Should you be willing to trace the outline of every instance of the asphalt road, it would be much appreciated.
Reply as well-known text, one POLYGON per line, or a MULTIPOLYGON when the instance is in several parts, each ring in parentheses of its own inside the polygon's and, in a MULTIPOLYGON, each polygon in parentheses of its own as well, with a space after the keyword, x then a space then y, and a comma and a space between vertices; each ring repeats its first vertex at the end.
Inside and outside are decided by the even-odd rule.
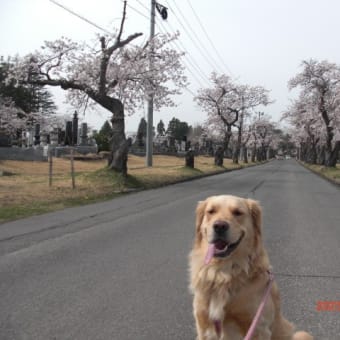
POLYGON ((0 340, 87 340, 141 340, 194 339, 194 330, 187 276, 187 256, 192 243, 194 231, 194 209, 198 201, 215 194, 233 194, 260 200, 264 209, 264 227, 265 241, 281 292, 284 314, 300 328, 312 332, 316 339, 340 339, 340 311, 316 311, 317 301, 340 301, 340 190, 302 167, 293 160, 272 161, 264 165, 153 190, 132 194, 107 202, 52 213, 0 225, 0 340))

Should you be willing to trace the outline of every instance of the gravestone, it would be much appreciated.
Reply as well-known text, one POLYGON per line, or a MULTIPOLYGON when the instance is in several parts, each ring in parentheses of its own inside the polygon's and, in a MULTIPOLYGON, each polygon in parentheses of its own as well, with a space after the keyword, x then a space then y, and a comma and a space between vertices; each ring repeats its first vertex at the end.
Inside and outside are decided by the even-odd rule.
POLYGON ((185 163, 186 167, 194 168, 194 152, 191 150, 190 150, 186 152, 185 159, 185 163))
POLYGON ((41 136, 41 146, 46 146, 48 142, 48 134, 46 133, 42 133, 41 136))
POLYGON ((21 146, 22 148, 26 148, 26 131, 22 131, 21 134, 21 146))
POLYGON ((87 123, 82 123, 81 126, 80 141, 80 145, 88 145, 87 128, 87 123))
POLYGON ((11 145, 11 139, 9 135, 8 135, 4 129, 0 129, 0 147, 10 147, 11 145))
POLYGON ((223 148, 220 146, 219 146, 216 151, 215 154, 215 159, 214 157, 215 165, 218 166, 223 166, 223 162, 224 152, 223 148))
POLYGON ((66 132, 64 130, 60 129, 60 133, 59 138, 60 138, 58 143, 60 144, 58 145, 64 145, 66 136, 66 132))
POLYGON ((34 131, 35 130, 31 129, 29 131, 27 143, 28 145, 28 147, 32 147, 34 144, 34 131))
POLYGON ((57 128, 58 140, 58 145, 61 145, 63 140, 64 140, 62 133, 62 129, 61 128, 57 128))
POLYGON ((174 137, 170 136, 169 139, 169 151, 172 152, 176 152, 175 139, 174 137))
POLYGON ((70 145, 68 146, 72 145, 72 121, 67 121, 66 124, 65 139, 64 144, 66 145, 70 145))
POLYGON ((72 122, 72 144, 70 145, 77 145, 78 139, 77 141, 78 135, 78 115, 76 110, 74 113, 74 114, 72 122))
POLYGON ((40 145, 40 124, 35 124, 35 128, 34 141, 34 145, 40 145))
POLYGON ((58 145, 58 130, 56 129, 52 129, 54 130, 50 132, 50 144, 54 146, 58 145))

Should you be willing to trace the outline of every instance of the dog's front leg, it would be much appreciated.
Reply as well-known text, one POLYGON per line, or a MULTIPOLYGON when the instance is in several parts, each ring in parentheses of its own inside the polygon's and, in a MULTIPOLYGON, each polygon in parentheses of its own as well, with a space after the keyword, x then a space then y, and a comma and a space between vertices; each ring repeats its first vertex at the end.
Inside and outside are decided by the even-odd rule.
POLYGON ((195 294, 193 304, 194 316, 196 324, 197 340, 218 340, 219 338, 216 333, 213 322, 209 318, 209 305, 207 301, 198 294, 195 294))

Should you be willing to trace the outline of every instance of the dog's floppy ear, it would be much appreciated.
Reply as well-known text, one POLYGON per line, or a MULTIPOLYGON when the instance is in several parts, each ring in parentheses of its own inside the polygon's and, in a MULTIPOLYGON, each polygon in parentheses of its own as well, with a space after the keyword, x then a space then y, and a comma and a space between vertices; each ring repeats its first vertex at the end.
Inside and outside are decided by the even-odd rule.
POLYGON ((200 227, 202 223, 204 216, 205 209, 206 205, 206 201, 199 201, 196 210, 196 220, 195 239, 195 244, 199 244, 202 240, 202 232, 200 227))
POLYGON ((247 203, 250 211, 253 222, 253 223, 257 236, 260 237, 262 236, 262 209, 258 201, 253 200, 251 199, 247 199, 247 203))

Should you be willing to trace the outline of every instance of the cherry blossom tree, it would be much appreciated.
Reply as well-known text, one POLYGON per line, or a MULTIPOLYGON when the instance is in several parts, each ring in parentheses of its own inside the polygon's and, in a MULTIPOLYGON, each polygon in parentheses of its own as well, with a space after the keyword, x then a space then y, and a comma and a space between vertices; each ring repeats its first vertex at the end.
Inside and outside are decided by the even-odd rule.
POLYGON ((339 123, 340 105, 340 66, 326 61, 319 62, 312 59, 302 63, 303 70, 289 81, 289 89, 300 87, 301 91, 299 99, 288 110, 284 115, 284 118, 288 118, 293 125, 299 130, 303 129, 305 133, 305 144, 311 143, 312 147, 302 153, 309 153, 308 160, 314 163, 316 162, 316 151, 317 147, 320 143, 324 146, 319 148, 325 157, 320 157, 323 164, 328 167, 332 167, 336 165, 337 160, 340 149, 340 127, 339 123))
POLYGON ((203 124, 203 129, 204 133, 208 139, 214 141, 214 143, 219 144, 223 143, 225 140, 225 128, 223 123, 221 119, 217 116, 208 116, 206 120, 203 124))
POLYGON ((315 164, 319 162, 324 163, 324 145, 325 127, 319 113, 317 99, 314 94, 303 94, 301 93, 298 99, 294 100, 283 115, 283 118, 287 120, 295 129, 295 133, 299 138, 297 139, 300 150, 300 159, 307 162, 315 164))
POLYGON ((234 125, 237 129, 237 139, 236 146, 234 151, 233 160, 234 163, 238 163, 239 156, 243 138, 245 120, 249 119, 251 115, 258 106, 265 106, 270 103, 268 94, 267 90, 260 86, 254 86, 245 85, 239 86, 239 90, 236 90, 239 97, 239 111, 240 113, 238 121, 235 122, 234 125))
POLYGON ((0 112, 0 127, 4 132, 20 142, 22 136, 25 131, 30 130, 35 123, 42 123, 42 121, 51 122, 51 118, 55 116, 56 107, 52 99, 52 95, 44 88, 40 86, 30 84, 22 86, 15 86, 15 82, 8 79, 8 74, 10 69, 13 65, 11 63, 11 56, 6 60, 2 57, 0 57, 0 112))
POLYGON ((232 128, 236 127, 238 131, 236 145, 233 157, 233 162, 238 163, 242 139, 244 119, 259 105, 267 105, 270 103, 268 93, 263 87, 259 86, 240 85, 233 82, 229 76, 223 75, 218 76, 215 72, 211 76, 212 87, 200 89, 195 99, 198 103, 208 114, 208 120, 210 124, 220 125, 222 123, 224 127, 224 150, 228 153, 229 144, 232 134, 232 128))
POLYGON ((268 152, 270 147, 274 147, 275 139, 275 123, 271 119, 270 115, 259 114, 257 117, 253 116, 250 125, 249 130, 250 136, 248 142, 248 147, 250 147, 252 151, 251 156, 251 161, 254 162, 255 160, 260 161, 266 160, 268 157, 268 152))
POLYGON ((4 132, 10 135, 14 135, 18 129, 23 129, 26 123, 26 119, 27 117, 23 110, 17 107, 13 101, 9 98, 0 96, 0 129, 4 132))
POLYGON ((248 123, 250 122, 246 122, 243 127, 243 131, 241 141, 241 149, 244 163, 248 163, 248 146, 252 136, 252 126, 248 123))
POLYGON ((65 121, 64 117, 59 116, 40 111, 33 111, 25 112, 22 108, 18 107, 12 99, 8 97, 4 97, 0 95, 0 128, 1 132, 9 136, 13 139, 17 141, 18 145, 25 145, 25 141, 22 137, 28 134, 33 134, 34 125, 39 123, 41 131, 47 132, 54 128, 63 126, 65 121))
POLYGON ((109 160, 109 167, 125 175, 127 174, 127 159, 128 145, 125 135, 125 114, 133 114, 152 94, 154 98, 154 106, 156 110, 163 106, 174 106, 171 95, 179 94, 181 88, 187 85, 187 81, 184 75, 184 68, 181 63, 182 54, 168 47, 169 43, 178 37, 178 33, 174 35, 156 35, 154 39, 140 46, 131 44, 143 33, 134 33, 123 39, 123 30, 126 17, 126 1, 125 1, 119 30, 113 34, 98 37, 99 47, 95 46, 91 47, 86 43, 78 43, 64 37, 52 42, 46 42, 41 50, 21 58, 17 58, 15 67, 11 71, 11 77, 15 79, 20 83, 32 83, 40 85, 56 86, 68 91, 68 99, 74 104, 80 106, 86 104, 97 104, 111 112, 113 116, 111 120, 113 132, 111 143, 111 156, 109 160), (31 77, 33 73, 41 75, 38 80, 31 77), (152 56, 152 66, 150 62, 150 56, 152 56))
POLYGON ((212 87, 199 89, 195 99, 200 107, 207 112, 208 118, 208 124, 214 126, 223 126, 224 134, 224 152, 228 152, 229 145, 232 134, 232 127, 239 117, 239 111, 234 109, 233 105, 236 100, 233 90, 235 86, 229 76, 225 75, 218 76, 217 73, 213 72, 210 78, 212 83, 212 87))

